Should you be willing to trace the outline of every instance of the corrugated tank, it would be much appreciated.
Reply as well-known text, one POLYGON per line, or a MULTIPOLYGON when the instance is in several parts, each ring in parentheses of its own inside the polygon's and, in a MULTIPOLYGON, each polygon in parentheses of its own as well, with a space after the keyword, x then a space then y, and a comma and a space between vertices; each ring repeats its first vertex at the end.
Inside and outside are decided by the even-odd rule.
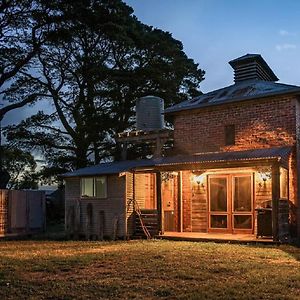
POLYGON ((141 130, 146 131, 164 129, 164 117, 163 113, 164 109, 164 99, 154 96, 146 96, 138 99, 136 103, 136 122, 137 130, 141 130))

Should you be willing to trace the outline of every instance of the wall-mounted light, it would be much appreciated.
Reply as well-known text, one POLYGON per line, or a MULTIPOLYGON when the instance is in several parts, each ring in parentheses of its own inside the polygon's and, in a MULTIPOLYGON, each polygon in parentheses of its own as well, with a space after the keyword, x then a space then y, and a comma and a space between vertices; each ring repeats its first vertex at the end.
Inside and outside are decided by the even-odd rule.
POLYGON ((265 186, 268 180, 269 181, 272 177, 272 176, 271 172, 267 171, 259 171, 258 173, 261 181, 259 182, 259 186, 262 187, 262 185, 264 185, 265 186), (263 184, 261 183, 263 182, 263 184))
POLYGON ((205 175, 203 174, 198 175, 194 174, 193 177, 193 181, 199 186, 203 188, 206 186, 204 184, 205 180, 205 175))

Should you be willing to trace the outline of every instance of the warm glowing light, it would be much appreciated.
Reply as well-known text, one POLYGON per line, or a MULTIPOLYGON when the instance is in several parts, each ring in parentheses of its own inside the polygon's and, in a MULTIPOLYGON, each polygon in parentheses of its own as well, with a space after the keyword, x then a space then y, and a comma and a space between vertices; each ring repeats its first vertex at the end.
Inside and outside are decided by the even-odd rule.
POLYGON ((197 184, 202 186, 203 187, 204 187, 205 175, 203 174, 199 175, 194 175, 193 179, 196 184, 197 182, 197 184))
POLYGON ((259 185, 261 187, 266 186, 267 181, 271 179, 272 178, 272 174, 271 172, 266 170, 267 171, 260 171, 258 172, 260 180, 259 185))
POLYGON ((259 172, 260 177, 262 181, 266 182, 267 180, 271 179, 271 172, 259 172))

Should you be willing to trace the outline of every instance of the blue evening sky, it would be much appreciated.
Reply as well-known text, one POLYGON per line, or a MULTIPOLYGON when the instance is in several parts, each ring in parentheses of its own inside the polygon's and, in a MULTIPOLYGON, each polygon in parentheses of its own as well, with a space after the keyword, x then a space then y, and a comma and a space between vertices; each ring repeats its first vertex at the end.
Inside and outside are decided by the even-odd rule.
MULTIPOLYGON (((173 37, 181 41, 188 56, 194 59, 206 72, 205 79, 201 84, 201 91, 206 92, 226 86, 233 83, 233 71, 227 61, 248 53, 260 53, 271 67, 282 83, 300 85, 300 0, 254 0, 250 1, 238 0, 123 0, 134 9, 136 15, 142 22, 172 33, 173 37)), ((41 103, 34 107, 27 106, 11 112, 4 119, 3 125, 17 122, 40 109, 45 109, 45 103, 41 103)))
POLYGON ((201 85, 201 91, 206 92, 232 84, 233 80, 233 73, 228 61, 248 53, 257 53, 261 54, 282 83, 300 85, 300 1, 296 0, 259 0, 248 1, 238 0, 124 0, 127 4, 133 8, 137 17, 144 23, 172 33, 174 37, 183 43, 186 54, 197 62, 206 72, 205 79, 201 85))

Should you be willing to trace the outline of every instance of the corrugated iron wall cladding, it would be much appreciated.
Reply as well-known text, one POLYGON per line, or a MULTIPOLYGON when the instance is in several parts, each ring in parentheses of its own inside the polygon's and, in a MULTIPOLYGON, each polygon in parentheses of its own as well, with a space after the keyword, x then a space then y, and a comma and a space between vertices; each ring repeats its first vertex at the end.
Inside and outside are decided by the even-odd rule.
POLYGON ((20 191, 11 191, 10 194, 10 210, 13 212, 10 217, 10 226, 16 230, 18 230, 26 228, 27 216, 27 210, 28 210, 27 206, 27 202, 26 195, 24 192, 20 191))
POLYGON ((27 197, 27 202, 29 213, 29 229, 34 230, 42 228, 44 223, 45 213, 44 214, 45 209, 44 204, 45 206, 45 202, 43 198, 43 194, 36 192, 27 191, 26 193, 27 197))
POLYGON ((21 234, 26 234, 45 230, 45 211, 45 196, 44 192, 36 191, 27 191, 5 190, 0 190, 0 233, 3 237, 7 234, 12 234, 16 235, 21 234))
POLYGON ((9 214, 10 230, 12 233, 33 231, 40 230, 44 229, 45 223, 45 197, 44 192, 36 191, 24 191, 11 190, 9 193, 9 214))

